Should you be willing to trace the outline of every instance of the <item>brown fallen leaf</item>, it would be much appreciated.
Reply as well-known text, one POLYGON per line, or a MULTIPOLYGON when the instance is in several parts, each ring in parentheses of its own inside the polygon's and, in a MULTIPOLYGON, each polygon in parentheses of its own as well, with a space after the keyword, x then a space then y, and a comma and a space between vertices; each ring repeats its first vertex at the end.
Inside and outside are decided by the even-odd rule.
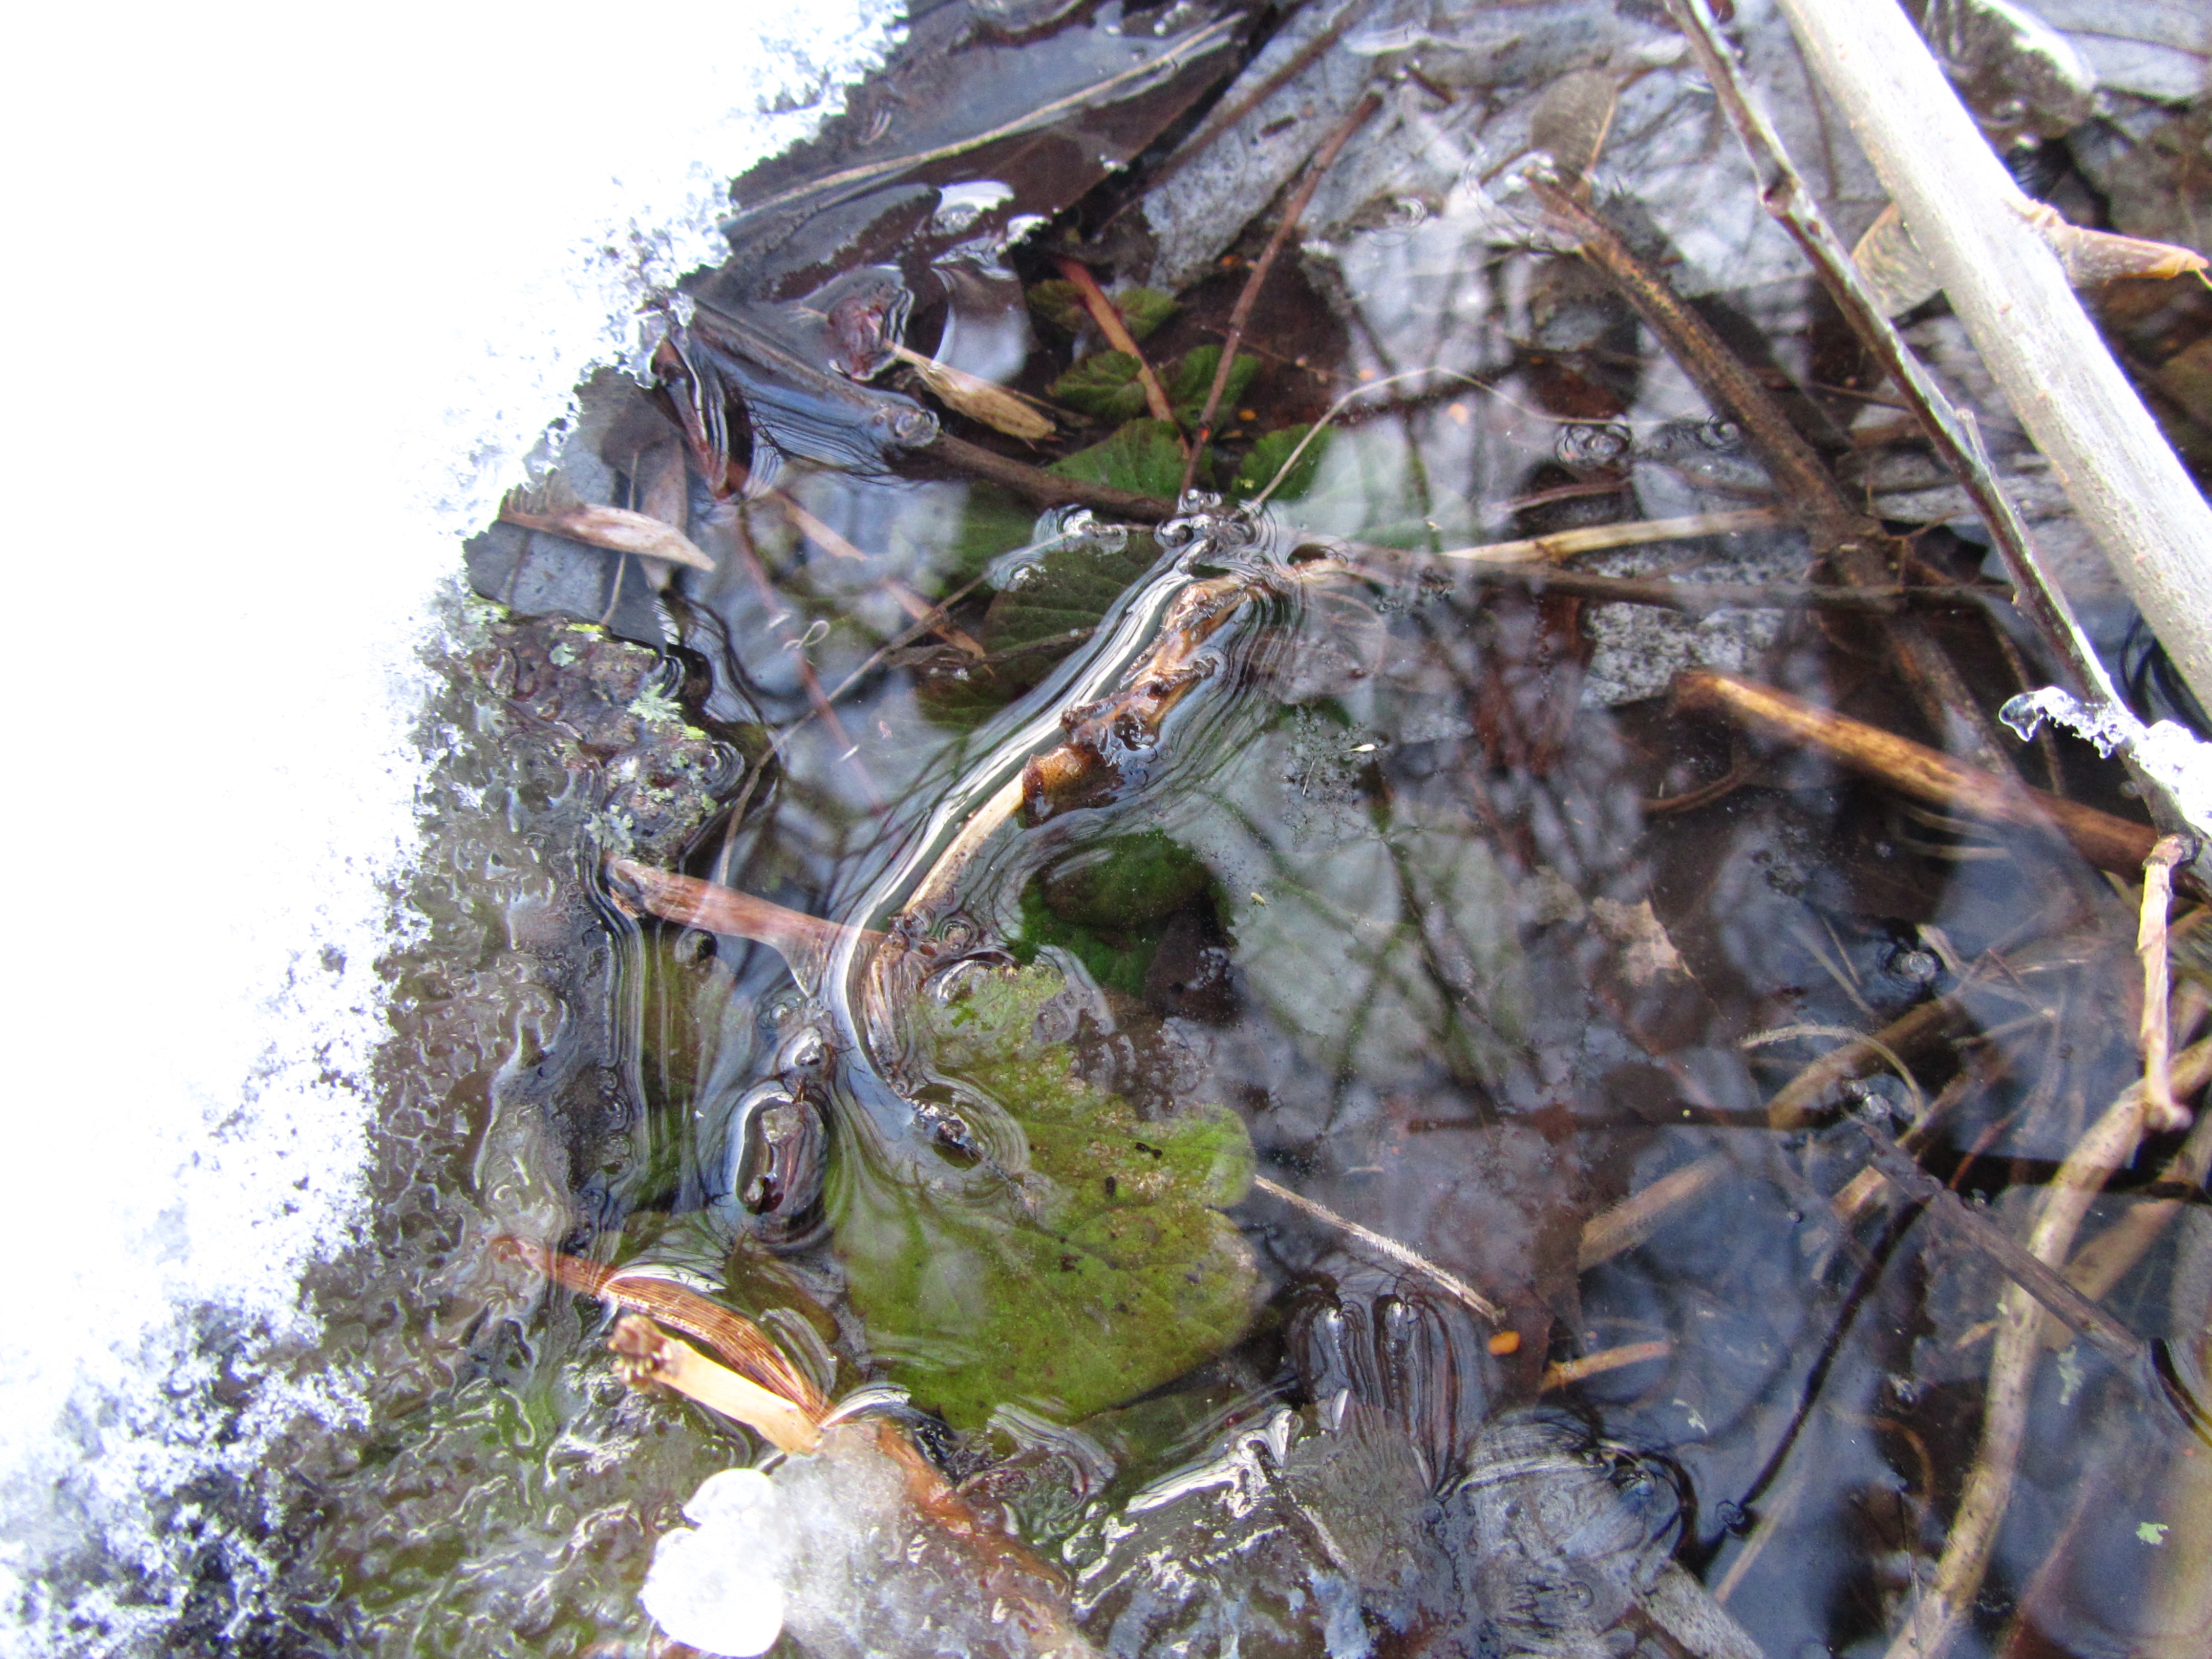
POLYGON ((1687 967, 1656 915, 1649 898, 1632 905, 1602 897, 1591 901, 1590 911, 1601 931, 1622 948, 1620 968, 1632 986, 1644 989, 1663 977, 1688 975, 1687 967))
POLYGON ((939 362, 898 343, 890 348, 896 356, 913 368, 930 392, 953 410, 1016 438, 1032 443, 1053 436, 1056 429, 1053 422, 1021 395, 981 378, 939 362))

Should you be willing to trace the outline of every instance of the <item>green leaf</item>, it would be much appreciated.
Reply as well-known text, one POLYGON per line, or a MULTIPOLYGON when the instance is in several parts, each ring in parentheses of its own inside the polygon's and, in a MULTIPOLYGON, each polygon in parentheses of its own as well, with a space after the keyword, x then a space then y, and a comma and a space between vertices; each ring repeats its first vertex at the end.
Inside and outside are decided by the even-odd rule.
MULTIPOLYGON (((1053 279, 1030 286, 1026 296, 1031 307, 1041 316, 1070 335, 1080 332, 1091 320, 1077 285, 1066 280, 1053 279)), ((1151 335, 1180 308, 1176 301, 1169 295, 1147 288, 1138 288, 1109 296, 1133 338, 1140 341, 1151 335)))
POLYGON ((1057 462, 1046 470, 1055 474, 1172 501, 1178 492, 1184 463, 1176 429, 1171 423, 1151 419, 1133 419, 1120 428, 1108 439, 1057 462))
MULTIPOLYGON (((1196 428, 1220 359, 1221 346, 1211 344, 1194 348, 1182 357, 1173 369, 1166 391, 1178 420, 1188 428, 1196 428)), ((1219 411, 1227 410, 1231 416, 1260 365, 1256 357, 1240 352, 1234 361, 1216 415, 1216 426, 1225 424, 1219 411)))
POLYGON ((1050 397, 1093 416, 1124 422, 1146 413, 1146 402, 1137 358, 1118 350, 1087 355, 1054 380, 1048 390, 1050 397))
MULTIPOLYGON (((1264 434, 1248 454, 1230 489, 1232 498, 1241 500, 1257 494, 1274 479, 1312 428, 1301 423, 1264 434)), ((1299 457, 1271 499, 1294 499, 1311 489, 1332 434, 1325 428, 1299 457)))
POLYGON ((1052 279, 1032 285, 1025 293, 1030 305, 1040 316, 1071 335, 1079 332, 1088 320, 1088 313, 1075 283, 1061 279, 1052 279))
POLYGON ((1133 338, 1141 342, 1172 317, 1179 308, 1177 301, 1165 293, 1148 288, 1134 288, 1110 296, 1133 338))
POLYGON ((1254 1155, 1241 1118, 1217 1104, 1149 1119, 1076 1075, 1067 1049, 1037 1039, 1037 1015, 1064 983, 1055 970, 1035 968, 969 971, 949 1003, 922 997, 915 1003, 941 1069, 986 1098, 963 1106, 976 1117, 980 1139, 1011 1162, 962 1172, 948 1164, 926 1180, 893 1179, 861 1163, 857 1142, 846 1150, 834 1181, 836 1237, 854 1308, 868 1323, 872 1349, 917 1400, 962 1428, 981 1423, 998 1404, 1015 1401, 1068 1421, 1134 1397, 1176 1376, 1241 1339, 1255 1313, 1256 1276, 1250 1249, 1218 1207, 1238 1201, 1250 1185, 1254 1155), (1006 1121, 983 1121, 994 1106, 1006 1121))

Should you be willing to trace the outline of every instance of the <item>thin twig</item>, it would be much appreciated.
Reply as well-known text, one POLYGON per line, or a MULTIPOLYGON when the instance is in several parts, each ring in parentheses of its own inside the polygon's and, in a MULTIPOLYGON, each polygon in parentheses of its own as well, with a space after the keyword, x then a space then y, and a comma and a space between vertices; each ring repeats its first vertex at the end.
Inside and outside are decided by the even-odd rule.
POLYGON ((2168 1016, 2169 980, 2167 915, 2172 902, 2173 866, 2186 856, 2186 844, 2180 836, 2169 836, 2160 838, 2142 866, 2143 878, 2136 946, 2143 981, 2143 1000, 2139 1026, 2139 1046, 2142 1058, 2147 1128, 2154 1133, 2188 1127, 2191 1119, 2187 1110, 2177 1103, 2170 1067, 2168 1016))
POLYGON ((1214 428, 1214 422, 1250 314, 1273 262, 1299 222, 1322 179, 1349 139, 1382 106, 1381 94, 1370 91, 1361 99, 1322 143, 1285 206, 1280 220, 1259 258, 1255 263, 1231 311, 1216 371, 1196 427, 1178 495, 1188 495, 1214 428))
POLYGON ((1112 349, 1133 358, 1151 416, 1176 426, 1173 409, 1158 378, 1112 301, 1085 264, 1071 257, 1062 256, 1056 262, 1064 276, 1076 289, 1089 313, 1112 349))
POLYGON ((1503 1325, 1506 1320, 1505 1311, 1462 1279, 1407 1247, 1264 1176, 1255 1177, 1255 1188, 1312 1218, 1338 1230, 1390 1260, 1424 1274, 1492 1323, 1503 1325))
POLYGON ((1539 1384, 1539 1392, 1549 1392, 1613 1370, 1670 1357, 1675 1345, 1668 1338, 1617 1346, 1571 1360, 1552 1362, 1546 1366, 1539 1384))

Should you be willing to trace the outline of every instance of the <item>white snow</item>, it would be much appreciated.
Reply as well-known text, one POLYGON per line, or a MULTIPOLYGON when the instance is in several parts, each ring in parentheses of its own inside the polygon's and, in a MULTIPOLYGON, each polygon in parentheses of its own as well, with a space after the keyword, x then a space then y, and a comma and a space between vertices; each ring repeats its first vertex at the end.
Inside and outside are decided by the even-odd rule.
POLYGON ((556 3, 34 7, 11 25, 5 90, 10 644, 4 655, 10 761, 5 1135, 12 1332, 0 1349, 0 1652, 154 1652, 183 1594, 198 1511, 177 1494, 205 1473, 251 1466, 292 1409, 349 1410, 344 1377, 261 1389, 244 1420, 225 1424, 201 1331, 296 1328, 299 1273, 354 1226, 375 1111, 355 1085, 379 1033, 375 959, 390 934, 384 883, 408 856, 420 759, 408 742, 429 600, 458 571, 456 536, 479 525, 587 367, 626 353, 648 287, 711 255, 723 180, 805 131, 891 39, 890 0, 829 0, 803 10, 752 0, 628 9, 556 3))

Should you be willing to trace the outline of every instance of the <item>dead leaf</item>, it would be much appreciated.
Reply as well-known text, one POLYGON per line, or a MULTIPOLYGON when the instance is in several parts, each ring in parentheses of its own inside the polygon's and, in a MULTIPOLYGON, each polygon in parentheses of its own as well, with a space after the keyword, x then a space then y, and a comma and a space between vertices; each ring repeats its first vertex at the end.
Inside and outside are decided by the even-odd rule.
POLYGON ((500 521, 559 536, 607 550, 661 559, 711 573, 715 562, 677 527, 644 514, 600 504, 569 502, 541 513, 527 509, 520 493, 510 495, 501 504, 500 521))
POLYGON ((1599 898, 1591 902, 1590 911, 1601 931, 1621 947, 1620 969, 1632 987, 1645 988, 1664 977, 1689 975, 1687 967, 1656 915, 1649 898, 1632 906, 1615 900, 1599 898))
POLYGON ((1020 395, 994 383, 927 358, 902 345, 893 345, 894 355, 914 368, 931 392, 952 410, 1018 439, 1033 442, 1052 436, 1056 429, 1053 422, 1020 395))

